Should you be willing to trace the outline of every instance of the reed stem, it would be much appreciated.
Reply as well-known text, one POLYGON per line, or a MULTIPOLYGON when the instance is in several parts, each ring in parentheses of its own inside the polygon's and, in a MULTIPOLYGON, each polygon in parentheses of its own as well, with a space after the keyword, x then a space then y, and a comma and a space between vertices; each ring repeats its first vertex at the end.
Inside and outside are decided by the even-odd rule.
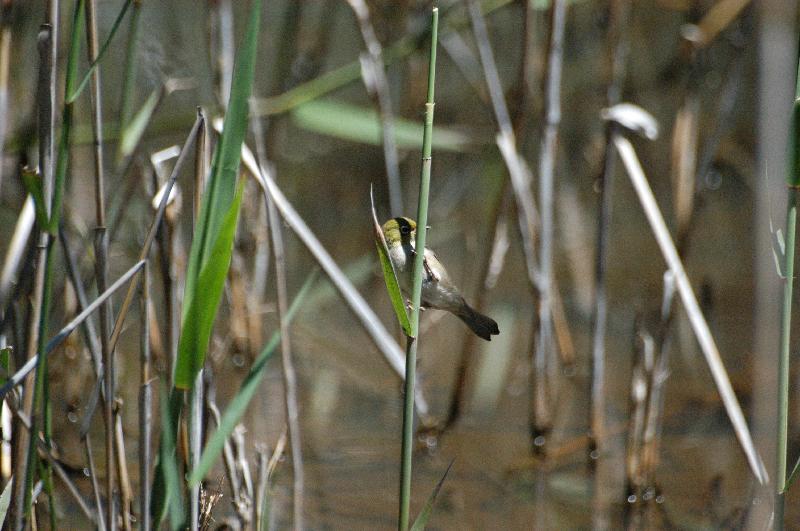
POLYGON ((412 335, 407 338, 406 363, 406 370, 402 440, 400 502, 398 525, 400 531, 408 530, 410 506, 413 441, 413 427, 416 357, 418 345, 419 323, 419 316, 424 268, 424 252, 426 239, 431 168, 431 141, 433 124, 436 57, 436 49, 438 33, 438 7, 432 10, 431 39, 427 97, 423 143, 422 166, 420 184, 415 247, 416 251, 414 259, 411 322, 412 335))

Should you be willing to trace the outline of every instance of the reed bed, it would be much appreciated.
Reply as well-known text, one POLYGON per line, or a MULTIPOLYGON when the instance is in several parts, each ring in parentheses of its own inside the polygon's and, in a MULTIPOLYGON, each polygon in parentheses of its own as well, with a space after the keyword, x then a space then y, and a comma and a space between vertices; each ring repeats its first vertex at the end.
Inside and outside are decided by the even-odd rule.
POLYGON ((788 1, 711 3, 475 0, 389 6, 367 1, 177 0, 169 6, 144 0, 2 1, 0 7, 0 520, 7 529, 48 528, 149 529, 486 528, 518 529, 795 528, 800 520, 793 484, 798 476, 794 293, 798 169, 797 8, 788 1), (500 334, 485 343, 445 312, 421 308, 425 253, 413 252, 413 287, 403 293, 380 225, 389 218, 411 215, 417 220, 416 249, 433 248, 468 301, 499 323, 500 334))

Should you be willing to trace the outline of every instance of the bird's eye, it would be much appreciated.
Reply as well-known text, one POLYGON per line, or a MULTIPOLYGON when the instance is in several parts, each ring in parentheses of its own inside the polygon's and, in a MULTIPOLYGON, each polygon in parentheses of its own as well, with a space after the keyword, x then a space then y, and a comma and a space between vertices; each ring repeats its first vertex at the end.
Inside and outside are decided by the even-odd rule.
POLYGON ((400 228, 402 234, 407 234, 411 231, 410 230, 409 226, 405 225, 400 228))

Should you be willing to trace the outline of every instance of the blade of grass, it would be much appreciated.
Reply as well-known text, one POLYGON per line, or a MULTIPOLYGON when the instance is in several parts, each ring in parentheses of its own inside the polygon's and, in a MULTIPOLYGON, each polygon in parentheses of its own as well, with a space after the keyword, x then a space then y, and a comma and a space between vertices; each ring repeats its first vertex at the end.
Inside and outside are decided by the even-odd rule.
MULTIPOLYGON (((196 291, 198 282, 211 258, 225 218, 229 212, 234 201, 236 182, 244 138, 247 130, 249 110, 249 100, 253 83, 261 14, 261 0, 253 0, 247 30, 236 60, 230 96, 221 137, 215 153, 211 178, 204 196, 191 248, 187 269, 184 296, 184 313, 182 317, 184 328, 188 325, 196 332, 210 331, 219 303, 219 298, 208 297, 196 291), (190 308, 201 309, 195 305, 203 303, 204 308, 202 314, 208 324, 199 323, 195 326, 188 322, 190 308), (194 302, 196 298, 201 302, 194 302)), ((204 363, 209 337, 187 335, 182 329, 174 376, 175 386, 179 389, 190 389, 197 373, 204 363)), ((208 275, 213 271, 221 275, 221 282, 224 282, 230 260, 230 246, 226 256, 215 256, 214 261, 223 260, 225 268, 211 266, 208 275)))
MULTIPOLYGON (((356 60, 328 72, 276 96, 254 101, 254 112, 261 115, 281 114, 347 85, 359 79, 362 74, 360 61, 356 60)), ((382 57, 387 66, 413 53, 417 48, 417 43, 422 41, 428 31, 428 27, 415 34, 405 36, 384 49, 382 57)), ((480 4, 484 13, 489 13, 510 4, 512 0, 485 0, 480 4)), ((448 18, 448 26, 452 32, 466 25, 467 21, 458 9, 453 9, 454 15, 448 18)), ((546 6, 537 5, 538 10, 546 6)))
MULTIPOLYGON (((169 517, 169 527, 174 531, 180 530, 184 526, 185 520, 184 506, 181 493, 180 478, 178 467, 175 435, 177 427, 172 420, 173 416, 170 411, 169 393, 166 386, 162 382, 160 396, 161 441, 159 451, 159 468, 164 476, 164 483, 166 487, 163 501, 166 513, 169 517)), ((161 518, 153 520, 160 523, 161 518)))
MULTIPOLYGON (((188 479, 190 485, 197 484, 206 476, 218 457, 226 441, 244 414, 248 405, 252 399, 263 377, 266 365, 278 346, 280 339, 280 333, 276 331, 261 351, 241 385, 239 390, 233 398, 223 415, 218 428, 210 437, 204 448, 202 455, 197 465, 191 472, 188 479)), ((298 311, 317 277, 316 269, 307 279, 290 306, 285 316, 287 323, 290 323, 298 311)))
POLYGON ((433 128, 436 57, 438 38, 438 23, 439 13, 438 8, 433 8, 431 23, 431 38, 425 123, 423 138, 422 161, 415 247, 418 251, 414 255, 411 321, 411 334, 407 336, 405 389, 403 414, 398 529, 404 531, 408 529, 410 510, 412 462, 414 427, 414 403, 416 376, 416 357, 418 345, 419 319, 424 268, 424 260, 426 240, 431 169, 431 137, 433 128))
POLYGON ((138 32, 143 0, 134 0, 133 5, 133 10, 131 14, 126 46, 124 74, 121 91, 120 114, 120 128, 124 130, 129 123, 133 112, 133 103, 135 95, 137 52, 138 32))
POLYGON ((176 364, 175 385, 179 388, 191 388, 194 378, 187 384, 185 378, 190 374, 196 376, 202 367, 210 338, 216 312, 219 305, 230 264, 234 238, 238 221, 244 182, 241 183, 233 204, 230 207, 211 250, 206 265, 200 272, 197 279, 197 285, 203 287, 202 292, 185 300, 185 307, 179 347, 178 359, 176 364))
POLYGON ((399 323, 404 332, 407 336, 411 335, 411 327, 403 296, 400 290, 396 272, 388 254, 388 247, 376 214, 373 195, 371 186, 370 191, 371 209, 375 241, 379 257, 386 286, 391 302, 399 323))
POLYGON ((424 531, 432 513, 433 506, 446 478, 454 463, 455 459, 453 458, 442 476, 432 491, 423 507, 412 526, 410 531, 424 531))
MULTIPOLYGON (((314 100, 300 106, 292 112, 292 118, 298 126, 313 132, 346 140, 380 147, 382 142, 380 114, 372 109, 332 100, 314 100)), ((474 146, 485 142, 453 129, 435 126, 433 145, 434 149, 451 152, 467 152, 474 146)), ((421 147, 420 134, 425 124, 414 121, 397 118, 393 124, 394 136, 399 149, 417 149, 421 147)))
POLYGON ((88 70, 76 88, 68 93, 66 103, 70 104, 76 101, 90 80, 95 71, 104 58, 105 54, 119 27, 128 9, 135 0, 126 0, 126 1, 116 19, 106 40, 100 48, 96 57, 92 62, 88 70))
POLYGON ((165 85, 153 91, 136 114, 126 122, 121 131, 118 146, 118 161, 132 154, 135 148, 149 123, 158 104, 165 94, 165 85))
POLYGON ((787 479, 784 489, 784 492, 789 489, 796 479, 800 470, 800 459, 799 457, 793 468, 791 473, 787 479))

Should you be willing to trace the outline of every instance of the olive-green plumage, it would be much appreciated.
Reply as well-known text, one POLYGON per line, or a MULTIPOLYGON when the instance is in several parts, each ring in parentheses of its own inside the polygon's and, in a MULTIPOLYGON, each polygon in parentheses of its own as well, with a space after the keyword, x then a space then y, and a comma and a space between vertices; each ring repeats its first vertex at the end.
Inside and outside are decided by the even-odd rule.
MULTIPOLYGON (((494 320, 478 312, 469 306, 451 280, 446 270, 433 252, 426 247, 424 257, 425 270, 422 287, 422 307, 445 310, 460 318, 474 333, 489 342, 492 335, 499 335, 499 328, 494 320)), ((397 217, 386 221, 382 228, 387 244, 390 258, 397 274, 401 290, 408 296, 413 283, 413 257, 415 253, 416 224, 414 220, 404 217, 397 217)))

